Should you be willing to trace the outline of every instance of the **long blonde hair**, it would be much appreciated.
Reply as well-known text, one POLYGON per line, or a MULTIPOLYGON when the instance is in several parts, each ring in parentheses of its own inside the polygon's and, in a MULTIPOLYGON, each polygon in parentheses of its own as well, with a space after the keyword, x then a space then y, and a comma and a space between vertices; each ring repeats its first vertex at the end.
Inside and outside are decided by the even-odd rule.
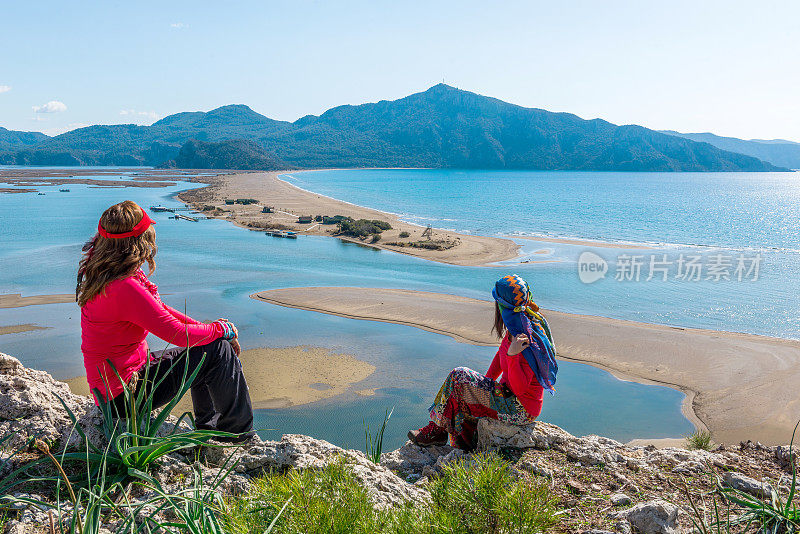
MULTIPOLYGON (((80 261, 77 277, 76 296, 77 303, 81 307, 97 295, 102 293, 110 282, 132 275, 146 262, 149 268, 149 275, 155 271, 155 257, 157 250, 154 227, 150 226, 145 232, 138 236, 121 238, 107 238, 97 234, 83 246, 83 256, 80 261)), ((122 233, 131 231, 137 223, 141 221, 144 215, 143 209, 134 202, 127 200, 109 207, 102 215, 99 223, 108 233, 122 233)))

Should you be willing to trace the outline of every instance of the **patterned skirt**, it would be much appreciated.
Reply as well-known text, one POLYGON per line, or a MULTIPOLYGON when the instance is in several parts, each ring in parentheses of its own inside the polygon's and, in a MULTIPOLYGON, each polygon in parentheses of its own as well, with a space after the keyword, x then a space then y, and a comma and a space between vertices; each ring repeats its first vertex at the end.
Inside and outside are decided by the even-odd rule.
POLYGON ((459 367, 451 371, 435 398, 434 402, 430 408, 430 420, 449 432, 451 445, 467 450, 473 450, 477 443, 477 422, 479 418, 488 417, 512 424, 526 424, 534 420, 528 414, 517 398, 507 386, 466 367, 459 367))

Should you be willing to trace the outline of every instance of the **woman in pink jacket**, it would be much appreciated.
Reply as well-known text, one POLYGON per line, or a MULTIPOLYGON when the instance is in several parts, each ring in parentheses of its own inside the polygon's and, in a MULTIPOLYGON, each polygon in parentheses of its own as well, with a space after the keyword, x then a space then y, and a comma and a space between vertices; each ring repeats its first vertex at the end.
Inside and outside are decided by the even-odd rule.
POLYGON ((162 302, 156 287, 141 270, 146 262, 150 275, 155 269, 156 245, 154 223, 143 209, 130 200, 107 208, 100 218, 97 234, 83 247, 84 254, 79 265, 76 298, 81 310, 82 348, 88 384, 97 402, 111 402, 119 414, 125 414, 122 381, 129 384, 134 375, 138 375, 137 391, 143 388, 154 396, 154 408, 168 403, 180 389, 185 372, 189 377, 199 365, 200 369, 191 389, 196 428, 223 431, 238 434, 237 440, 245 440, 252 436, 253 413, 248 390, 239 359, 238 333, 233 323, 224 319, 205 324, 184 315, 162 302), (149 332, 177 347, 152 353, 145 339, 149 332))

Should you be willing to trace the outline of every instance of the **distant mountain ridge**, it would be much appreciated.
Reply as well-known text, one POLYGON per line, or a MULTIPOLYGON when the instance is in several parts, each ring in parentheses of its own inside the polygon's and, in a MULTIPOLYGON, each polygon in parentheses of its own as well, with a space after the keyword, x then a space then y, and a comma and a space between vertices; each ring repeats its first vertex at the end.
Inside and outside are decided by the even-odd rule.
MULTIPOLYGON (((227 105, 208 112, 186 112, 168 116, 149 126, 126 125, 92 126, 0 151, 0 164, 102 165, 159 165, 178 158, 181 147, 190 140, 212 143, 240 140, 255 143, 263 149, 258 157, 300 168, 345 167, 413 167, 561 170, 676 171, 764 171, 787 170, 750 156, 723 150, 707 143, 697 142, 634 125, 618 126, 600 119, 586 120, 571 114, 524 107, 440 84, 398 100, 332 108, 319 116, 308 115, 292 123, 270 119, 243 105, 227 105)), ((204 147, 205 154, 231 154, 232 147, 204 147)), ((241 145, 235 150, 249 152, 248 159, 256 156, 253 148, 241 145)))
POLYGON ((720 149, 735 152, 752 156, 775 165, 792 169, 800 169, 800 143, 780 139, 772 140, 761 140, 757 139, 745 140, 736 138, 719 136, 711 133, 682 133, 670 130, 662 130, 661 133, 676 136, 695 141, 708 143, 720 149))
POLYGON ((35 132, 13 131, 0 127, 0 151, 11 150, 20 147, 32 146, 45 140, 49 137, 41 132, 35 132))

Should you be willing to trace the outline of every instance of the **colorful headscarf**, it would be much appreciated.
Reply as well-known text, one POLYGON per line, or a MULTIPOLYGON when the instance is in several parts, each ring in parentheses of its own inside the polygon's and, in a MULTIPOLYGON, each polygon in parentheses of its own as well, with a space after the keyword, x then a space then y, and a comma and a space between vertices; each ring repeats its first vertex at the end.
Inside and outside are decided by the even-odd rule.
POLYGON ((524 357, 534 372, 540 385, 552 394, 555 392, 554 388, 558 368, 555 347, 549 327, 545 318, 531 298, 531 292, 526 281, 515 274, 504 277, 497 281, 492 294, 500 309, 503 321, 509 333, 512 338, 519 334, 527 334, 530 344, 523 352, 524 357))

